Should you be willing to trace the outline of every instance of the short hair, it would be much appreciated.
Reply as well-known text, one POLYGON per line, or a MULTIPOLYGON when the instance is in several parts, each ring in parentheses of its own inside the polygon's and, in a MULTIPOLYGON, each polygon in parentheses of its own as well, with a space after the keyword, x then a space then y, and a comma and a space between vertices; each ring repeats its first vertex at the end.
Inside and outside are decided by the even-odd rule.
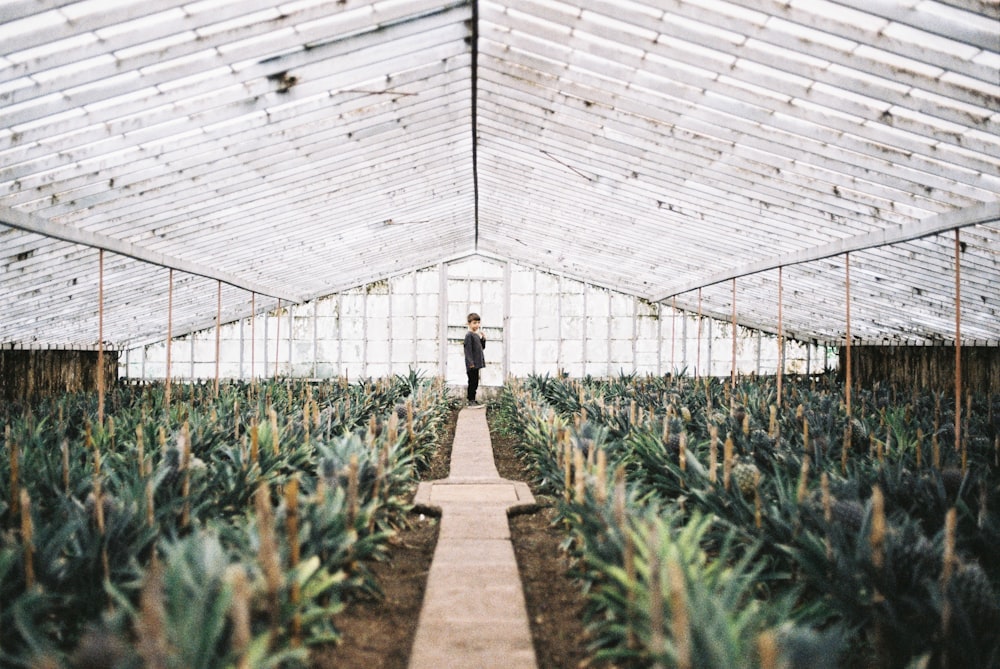
POLYGON ((480 317, 477 313, 473 312, 468 314, 467 318, 467 322, 470 323, 476 321, 481 321, 480 317))

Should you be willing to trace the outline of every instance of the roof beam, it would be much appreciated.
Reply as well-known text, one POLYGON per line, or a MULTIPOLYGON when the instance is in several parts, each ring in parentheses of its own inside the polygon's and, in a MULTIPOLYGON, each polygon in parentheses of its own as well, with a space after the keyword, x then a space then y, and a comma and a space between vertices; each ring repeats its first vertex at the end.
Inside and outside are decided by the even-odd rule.
POLYGON ((479 72, 478 68, 479 52, 479 0, 472 0, 472 10, 470 44, 471 48, 470 76, 471 84, 470 92, 471 112, 470 126, 472 141, 471 150, 473 193, 473 205, 474 247, 478 249, 479 235, 479 208, 478 139, 478 119, 479 115, 478 100, 478 92, 479 72))
POLYGON ((0 205, 0 223, 15 228, 76 244, 107 250, 111 252, 159 266, 175 269, 190 274, 218 280, 229 285, 257 293, 297 303, 303 301, 299 295, 220 271, 202 264, 159 253, 119 239, 56 223, 35 215, 0 205))
POLYGON ((837 256, 847 252, 857 251, 885 246, 917 239, 964 227, 1000 221, 1000 202, 988 202, 961 209, 942 213, 910 225, 883 229, 869 233, 846 238, 799 251, 737 266, 729 270, 698 279, 670 286, 661 292, 650 296, 651 301, 658 302, 670 297, 732 279, 786 266, 806 263, 837 256))

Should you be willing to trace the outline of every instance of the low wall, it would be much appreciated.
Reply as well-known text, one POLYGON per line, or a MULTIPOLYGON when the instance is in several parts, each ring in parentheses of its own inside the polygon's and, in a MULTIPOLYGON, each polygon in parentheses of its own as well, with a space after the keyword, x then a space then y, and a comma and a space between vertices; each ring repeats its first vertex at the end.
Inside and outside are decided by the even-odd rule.
MULTIPOLYGON (((864 388, 870 388, 877 382, 893 385, 900 390, 916 387, 940 391, 953 392, 955 387, 955 349, 951 346, 917 347, 889 346, 851 346, 852 381, 864 388)), ((961 371, 963 388, 974 393, 1000 394, 1000 347, 962 346, 961 351, 961 371)), ((839 370, 842 378, 846 369, 846 348, 841 346, 839 370)))
MULTIPOLYGON (((98 352, 89 350, 0 350, 0 397, 4 402, 31 401, 39 398, 68 392, 85 391, 97 391, 97 378, 98 352)), ((118 351, 105 351, 103 355, 105 387, 110 388, 117 381, 118 351)))

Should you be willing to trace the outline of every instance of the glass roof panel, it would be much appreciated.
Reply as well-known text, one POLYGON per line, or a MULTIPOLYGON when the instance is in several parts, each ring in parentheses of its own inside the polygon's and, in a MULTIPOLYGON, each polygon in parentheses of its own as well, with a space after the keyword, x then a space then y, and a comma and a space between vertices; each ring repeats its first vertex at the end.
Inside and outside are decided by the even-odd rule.
MULTIPOLYGON (((99 41, 99 39, 95 34, 87 32, 74 35, 70 37, 49 42, 11 53, 5 53, 4 57, 14 63, 20 64, 42 59, 50 55, 66 52, 72 52, 99 41)), ((0 42, 2 42, 5 25, 0 22, 0 42)))
MULTIPOLYGON (((46 249, 26 273, 0 271, 0 344, 30 339, 38 312, 65 313, 65 339, 92 340, 93 309, 75 305, 62 285, 71 277, 93 283, 94 246, 127 251, 130 268, 141 267, 154 252, 201 277, 223 276, 240 289, 297 300, 475 253, 551 271, 656 302, 676 295, 680 308, 693 307, 693 290, 704 286, 705 311, 727 311, 727 282, 736 276, 762 303, 741 305, 741 320, 765 326, 772 322, 775 268, 810 301, 788 306, 786 330, 836 342, 842 335, 843 249, 851 248, 858 284, 857 329, 864 337, 923 343, 946 340, 947 257, 950 229, 1000 218, 1000 111, 997 107, 999 50, 987 40, 997 18, 944 8, 926 0, 671 0, 481 0, 475 27, 472 3, 440 0, 267 2, 263 0, 90 0, 0 25, 11 53, 0 57, 0 214, 5 244, 46 249), (912 313, 912 286, 920 286, 922 313, 912 313), (8 297, 31 294, 30 305, 8 297)), ((113 341, 150 339, 144 315, 163 305, 150 280, 137 271, 115 296, 113 341)), ((969 234, 969 283, 997 286, 998 236, 969 234)), ((972 310, 969 330, 1000 340, 996 319, 972 310)), ((194 287, 176 320, 193 324, 201 318, 194 287)))
POLYGON ((115 54, 118 58, 123 60, 160 52, 167 53, 173 47, 192 42, 196 40, 198 35, 189 31, 183 31, 157 39, 153 39, 139 42, 133 45, 119 49, 115 54))
MULTIPOLYGON (((67 18, 58 11, 43 11, 43 12, 5 23, 0 23, 0 43, 9 42, 14 37, 25 33, 38 32, 67 24, 67 18)), ((17 52, 5 55, 13 60, 17 59, 17 52)))
POLYGON ((723 0, 687 0, 688 4, 700 7, 711 13, 732 17, 751 24, 760 26, 774 19, 765 12, 759 11, 723 0))
POLYGON ((973 46, 961 44, 941 36, 936 35, 908 26, 897 23, 889 23, 883 30, 885 35, 901 42, 921 46, 930 50, 951 53, 961 58, 972 59, 980 49, 973 46))
POLYGON ((830 32, 816 29, 778 17, 770 17, 767 23, 767 27, 795 37, 804 41, 823 45, 845 53, 852 53, 857 46, 857 42, 830 33, 830 32))
POLYGON ((76 22, 114 10, 133 5, 149 4, 144 2, 135 0, 83 0, 83 1, 66 5, 59 10, 64 16, 72 22, 76 22))
POLYGON ((881 17, 856 10, 838 3, 825 0, 791 0, 790 5, 823 18, 836 20, 862 29, 872 34, 876 34, 885 27, 888 22, 881 17))
POLYGON ((112 39, 118 36, 132 33, 138 35, 151 28, 180 21, 186 16, 182 8, 177 8, 151 14, 120 23, 111 24, 94 31, 100 38, 105 40, 112 39))

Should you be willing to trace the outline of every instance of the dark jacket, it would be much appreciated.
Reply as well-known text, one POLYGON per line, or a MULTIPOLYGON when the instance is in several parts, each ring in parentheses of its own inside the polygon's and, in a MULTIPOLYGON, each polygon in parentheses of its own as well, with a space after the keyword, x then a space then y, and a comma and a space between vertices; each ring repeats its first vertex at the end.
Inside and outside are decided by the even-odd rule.
POLYGON ((486 344, 485 338, 481 337, 478 333, 474 333, 470 330, 465 333, 464 344, 465 363, 467 369, 481 369, 485 367, 484 349, 486 344))

